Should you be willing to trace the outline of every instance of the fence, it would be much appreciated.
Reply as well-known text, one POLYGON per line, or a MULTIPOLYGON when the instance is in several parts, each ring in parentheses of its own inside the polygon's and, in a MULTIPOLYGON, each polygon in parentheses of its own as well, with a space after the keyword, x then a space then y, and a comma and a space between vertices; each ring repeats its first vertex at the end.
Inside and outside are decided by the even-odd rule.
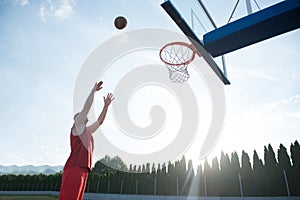
MULTIPOLYGON (((142 195, 133 195, 107 194, 89 193, 85 193, 84 198, 84 200, 138 200, 300 200, 300 197, 199 197, 191 196, 193 197, 177 196, 164 196, 142 195)), ((50 191, 0 191, 0 195, 45 195, 58 196, 60 192, 50 191)))
MULTIPOLYGON (((247 180, 247 176, 239 174, 223 176, 218 177, 202 175, 203 176, 191 176, 173 177, 166 174, 161 176, 156 174, 121 174, 117 176, 105 177, 100 176, 97 174, 91 174, 87 182, 86 193, 107 194, 145 195, 164 196, 234 196, 238 197, 261 196, 299 196, 299 185, 296 181, 299 179, 292 178, 288 179, 284 169, 283 173, 272 182, 268 181, 263 183, 264 179, 259 176, 251 176, 247 180)), ((6 175, 8 176, 0 180, 0 191, 40 191, 59 192, 61 181, 61 175, 55 175, 55 178, 46 176, 26 176, 6 175)))

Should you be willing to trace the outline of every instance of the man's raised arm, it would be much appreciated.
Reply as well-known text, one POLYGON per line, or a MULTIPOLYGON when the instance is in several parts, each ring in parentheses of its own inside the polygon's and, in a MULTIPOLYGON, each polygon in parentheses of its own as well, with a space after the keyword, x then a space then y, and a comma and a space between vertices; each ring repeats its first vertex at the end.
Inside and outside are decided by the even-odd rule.
POLYGON ((74 123, 76 128, 76 132, 79 134, 83 132, 82 128, 81 127, 83 124, 85 127, 85 124, 84 124, 87 119, 87 116, 92 105, 94 100, 94 96, 95 92, 100 90, 103 83, 101 80, 100 82, 95 84, 90 93, 87 99, 86 100, 83 108, 82 111, 76 114, 75 114, 74 118, 75 122, 74 123))
POLYGON ((104 103, 104 105, 102 111, 99 116, 96 122, 94 122, 91 126, 87 127, 87 128, 89 132, 90 133, 94 133, 103 122, 106 116, 107 110, 109 106, 114 99, 113 95, 112 93, 108 93, 106 97, 107 98, 103 97, 104 103))

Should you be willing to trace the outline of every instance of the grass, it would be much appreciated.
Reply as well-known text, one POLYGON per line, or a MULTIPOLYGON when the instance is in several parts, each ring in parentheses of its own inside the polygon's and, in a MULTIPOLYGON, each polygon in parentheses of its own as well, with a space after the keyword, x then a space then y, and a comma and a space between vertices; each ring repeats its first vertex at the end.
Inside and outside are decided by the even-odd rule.
POLYGON ((0 200, 56 200, 59 198, 55 196, 42 195, 0 195, 0 200))

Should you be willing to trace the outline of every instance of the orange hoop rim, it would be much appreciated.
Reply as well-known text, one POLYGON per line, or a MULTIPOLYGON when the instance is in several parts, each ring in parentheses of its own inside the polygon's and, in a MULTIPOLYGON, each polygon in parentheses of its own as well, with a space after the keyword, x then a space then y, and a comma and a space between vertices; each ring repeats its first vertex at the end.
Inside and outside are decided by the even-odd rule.
POLYGON ((178 66, 187 65, 193 61, 195 57, 195 55, 196 53, 192 44, 190 44, 183 42, 172 42, 167 44, 162 47, 159 53, 160 59, 166 64, 172 66, 178 66), (191 50, 192 50, 193 53, 192 54, 190 58, 185 61, 181 63, 172 63, 168 61, 165 60, 162 56, 163 51, 168 47, 174 45, 184 46, 186 47, 191 50))

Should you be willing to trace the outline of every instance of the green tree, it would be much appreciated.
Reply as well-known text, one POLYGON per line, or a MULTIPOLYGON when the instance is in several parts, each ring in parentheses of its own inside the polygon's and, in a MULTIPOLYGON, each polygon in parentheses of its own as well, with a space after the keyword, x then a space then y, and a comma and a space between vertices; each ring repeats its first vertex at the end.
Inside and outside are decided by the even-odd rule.
POLYGON ((279 167, 282 169, 288 169, 286 170, 290 169, 291 165, 290 158, 285 147, 281 144, 280 144, 277 155, 278 155, 278 159, 279 167))
POLYGON ((237 152, 235 152, 231 154, 231 168, 234 172, 235 170, 235 173, 240 173, 240 167, 241 169, 239 158, 237 152))
MULTIPOLYGON (((139 164, 137 171, 137 173, 143 173, 142 168, 141 164, 140 166, 139 164)), ((146 174, 147 170, 147 168, 145 171, 146 174)), ((149 163, 149 165, 150 165, 150 164, 149 163)), ((149 169, 150 169, 150 168, 149 167, 149 169)))
POLYGON ((146 166, 146 171, 145 172, 149 174, 150 174, 150 163, 147 163, 146 166))
POLYGON ((291 157, 293 165, 291 171, 288 175, 290 176, 288 177, 291 183, 290 185, 291 189, 291 195, 300 196, 300 192, 299 188, 300 184, 300 147, 298 142, 297 140, 293 143, 295 144, 291 144, 290 149, 291 157))
POLYGON ((231 187, 231 191, 230 195, 233 196, 238 196, 240 195, 239 184, 239 176, 241 173, 241 169, 238 154, 236 152, 232 152, 234 153, 231 153, 230 168, 229 176, 230 176, 232 182, 231 187))
POLYGON ((166 179, 166 194, 169 195, 176 195, 176 178, 177 178, 176 174, 175 165, 169 161, 168 166, 168 171, 166 179))
POLYGON ((175 178, 177 179, 178 177, 179 194, 182 195, 186 195, 187 191, 187 186, 189 179, 189 177, 187 175, 187 166, 185 156, 181 156, 183 157, 178 161, 175 162, 175 174, 176 172, 175 178))
POLYGON ((127 167, 121 159, 117 156, 112 159, 107 155, 105 157, 96 162, 93 168, 93 171, 100 174, 107 175, 116 173, 116 171, 127 171, 127 167))
POLYGON ((265 188, 264 190, 266 179, 265 175, 266 176, 264 167, 262 159, 260 159, 258 155, 256 150, 254 150, 253 159, 253 167, 252 184, 254 185, 250 186, 252 188, 251 193, 251 194, 257 196, 262 196, 265 192, 265 188))
POLYGON ((257 150, 254 150, 253 159, 253 169, 254 171, 261 170, 262 170, 263 166, 263 162, 262 161, 259 157, 256 151, 257 150))
POLYGON ((161 169, 161 165, 162 164, 158 163, 157 170, 157 174, 160 174, 162 170, 161 169))
POLYGON ((265 145, 264 148, 264 159, 266 168, 272 169, 270 168, 275 168, 277 165, 276 157, 273 149, 270 143, 268 146, 268 149, 265 145))
POLYGON ((284 188, 284 181, 282 172, 278 165, 274 151, 270 143, 268 146, 268 148, 264 147, 265 170, 264 172, 265 176, 265 184, 266 182, 264 189, 265 188, 266 195, 281 195, 283 192, 282 188, 284 188))
POLYGON ((231 172, 230 167, 231 166, 229 156, 226 152, 226 155, 222 150, 220 160, 220 185, 220 195, 229 196, 231 195, 232 191, 232 187, 235 187, 232 185, 227 183, 231 182, 230 183, 234 182, 233 181, 231 172))
POLYGON ((291 154, 291 158, 292 160, 293 166, 299 169, 300 169, 300 146, 297 140, 293 143, 295 144, 291 144, 290 150, 291 154))
POLYGON ((156 174, 157 173, 156 168, 154 162, 151 169, 151 174, 156 174))
POLYGON ((223 150, 221 153, 220 162, 220 167, 221 171, 225 173, 229 171, 230 167, 230 160, 228 154, 224 154, 223 150))
POLYGON ((185 156, 183 156, 180 161, 179 164, 179 173, 180 175, 184 175, 186 172, 187 168, 185 156))
POLYGON ((198 187, 198 196, 203 196, 205 195, 204 188, 204 175, 202 166, 201 164, 197 166, 197 171, 198 187))
POLYGON ((182 186, 181 187, 181 194, 184 195, 192 195, 191 192, 195 192, 191 190, 192 184, 192 182, 194 179, 195 174, 194 171, 192 160, 189 160, 188 163, 188 169, 185 174, 181 179, 183 180, 181 181, 184 181, 182 186))
POLYGON ((161 170, 163 174, 166 174, 167 172, 167 168, 166 163, 163 163, 162 166, 162 170, 161 170))
POLYGON ((250 159, 248 154, 243 150, 242 152, 242 156, 241 160, 242 160, 241 166, 244 172, 245 171, 251 171, 251 164, 250 159))
POLYGON ((215 156, 212 160, 212 165, 211 169, 213 173, 219 173, 220 168, 218 158, 216 157, 215 156))
POLYGON ((161 168, 161 173, 158 173, 157 178, 157 195, 166 195, 167 193, 167 187, 166 187, 168 183, 167 182, 167 170, 166 163, 163 163, 161 168))
POLYGON ((131 163, 130 165, 129 172, 133 172, 133 168, 131 163))
POLYGON ((241 177, 243 188, 243 192, 245 196, 252 196, 253 194, 253 187, 257 187, 254 184, 254 180, 253 180, 251 164, 250 159, 248 153, 246 153, 243 149, 241 159, 241 177))
POLYGON ((211 180, 212 176, 211 167, 208 162, 207 158, 206 157, 204 164, 204 185, 206 185, 206 191, 208 196, 214 195, 213 194, 213 189, 214 187, 211 180), (206 180, 206 184, 205 182, 206 180))
POLYGON ((221 187, 222 187, 224 183, 220 181, 220 167, 219 162, 217 157, 214 157, 212 160, 211 172, 210 177, 210 185, 214 185, 213 186, 210 191, 213 195, 220 196, 222 192, 221 187))

